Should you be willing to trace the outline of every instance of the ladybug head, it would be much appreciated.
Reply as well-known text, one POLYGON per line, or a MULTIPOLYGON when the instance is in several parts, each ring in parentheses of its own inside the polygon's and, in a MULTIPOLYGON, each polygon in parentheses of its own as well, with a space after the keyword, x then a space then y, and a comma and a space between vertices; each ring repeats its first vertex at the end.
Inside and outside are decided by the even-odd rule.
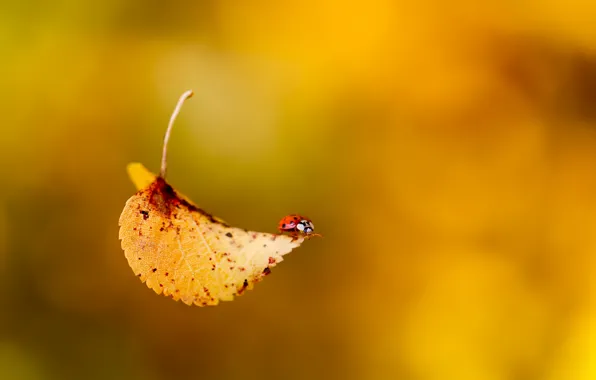
POLYGON ((314 227, 313 223, 309 220, 305 219, 301 219, 296 225, 296 229, 301 232, 305 234, 310 234, 314 232, 314 227))

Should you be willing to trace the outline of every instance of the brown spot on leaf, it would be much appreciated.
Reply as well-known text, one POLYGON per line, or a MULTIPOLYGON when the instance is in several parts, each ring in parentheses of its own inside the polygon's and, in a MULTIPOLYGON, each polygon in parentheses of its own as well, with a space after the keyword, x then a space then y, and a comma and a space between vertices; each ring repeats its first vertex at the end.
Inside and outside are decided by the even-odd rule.
POLYGON ((149 212, 145 210, 142 210, 139 212, 143 215, 143 219, 146 220, 149 218, 149 212))
POLYGON ((248 283, 247 279, 245 279, 241 288, 239 289, 238 290, 238 294, 242 294, 246 289, 248 287, 248 283))
POLYGON ((163 178, 157 177, 155 181, 150 186, 148 190, 149 194, 149 202, 160 213, 170 218, 177 218, 177 215, 173 215, 173 210, 183 207, 192 212, 197 212, 208 218, 211 223, 214 223, 228 227, 228 225, 205 211, 197 207, 181 197, 177 193, 163 178))

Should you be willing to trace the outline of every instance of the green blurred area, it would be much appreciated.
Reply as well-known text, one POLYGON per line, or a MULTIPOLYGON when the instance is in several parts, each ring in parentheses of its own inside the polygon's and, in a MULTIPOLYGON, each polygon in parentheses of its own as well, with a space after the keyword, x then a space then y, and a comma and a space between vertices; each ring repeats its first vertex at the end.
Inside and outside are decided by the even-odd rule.
POLYGON ((0 96, 2 107, 0 214, 0 379, 254 379, 587 380, 596 378, 596 27, 596 3, 585 1, 455 2, 374 0, 365 2, 213 1, 196 2, 108 1, 93 3, 67 1, 0 2, 0 96), (197 204, 234 225, 273 232, 280 217, 293 212, 308 215, 325 238, 309 241, 287 257, 264 282, 242 297, 211 308, 189 307, 155 294, 134 277, 119 246, 117 221, 125 202, 135 191, 125 174, 126 163, 136 160, 158 172, 163 133, 178 97, 187 88, 196 91, 180 113, 170 144, 168 180, 197 204))

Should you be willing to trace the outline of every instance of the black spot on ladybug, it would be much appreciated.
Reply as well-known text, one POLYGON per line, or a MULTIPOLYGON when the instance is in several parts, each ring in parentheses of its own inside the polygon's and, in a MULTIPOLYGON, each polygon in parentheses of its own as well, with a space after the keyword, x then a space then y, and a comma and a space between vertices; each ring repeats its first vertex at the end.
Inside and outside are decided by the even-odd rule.
POLYGON ((140 212, 143 216, 143 219, 146 220, 147 220, 149 216, 149 212, 145 210, 141 210, 140 212))
POLYGON ((233 237, 232 233, 229 232, 225 234, 227 237, 232 238, 233 237))
POLYGON ((285 228, 286 226, 285 222, 283 225, 282 223, 282 228, 285 228))

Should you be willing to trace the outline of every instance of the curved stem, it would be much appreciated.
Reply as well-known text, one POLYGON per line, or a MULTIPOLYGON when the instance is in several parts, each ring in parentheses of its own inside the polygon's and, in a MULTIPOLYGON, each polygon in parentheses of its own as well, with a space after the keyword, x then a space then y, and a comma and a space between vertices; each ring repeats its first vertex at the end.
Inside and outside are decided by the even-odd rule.
POLYGON ((193 96, 193 90, 188 90, 182 94, 172 114, 165 134, 163 148, 161 166, 160 177, 165 179, 167 168, 167 147, 173 125, 176 118, 185 100, 193 96))

